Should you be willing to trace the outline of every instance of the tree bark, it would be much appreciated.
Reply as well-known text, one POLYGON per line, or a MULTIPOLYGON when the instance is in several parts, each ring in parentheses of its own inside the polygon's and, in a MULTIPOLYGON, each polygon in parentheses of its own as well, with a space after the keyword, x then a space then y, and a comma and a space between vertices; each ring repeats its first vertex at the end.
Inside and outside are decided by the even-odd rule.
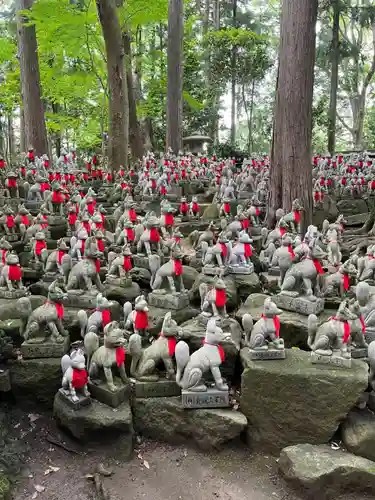
POLYGON ((329 114, 328 121, 328 150, 332 155, 335 151, 336 133, 337 96, 338 84, 338 72, 339 68, 340 46, 339 36, 340 22, 340 0, 333 0, 333 17, 332 36, 331 59, 331 71, 330 94, 329 114))
MULTIPOLYGON (((54 137, 55 149, 57 157, 60 157, 61 153, 61 130, 54 133, 54 137)), ((58 114, 60 111, 60 105, 57 103, 51 103, 52 110, 54 114, 58 114)))
MULTIPOLYGON (((26 148, 33 147, 36 155, 40 156, 48 152, 48 144, 43 105, 41 97, 41 90, 38 54, 35 25, 25 26, 27 19, 18 12, 17 17, 17 29, 21 87, 24 118, 24 124, 26 148)), ((18 0, 17 7, 17 11, 27 10, 32 7, 34 0, 18 0)))
POLYGON ((20 109, 20 152, 22 153, 26 152, 26 144, 25 133, 25 129, 24 114, 22 106, 20 109))
POLYGON ((312 108, 314 73, 316 27, 318 0, 284 0, 282 6, 278 88, 277 87, 273 153, 270 180, 270 195, 268 208, 271 215, 278 207, 277 203, 282 192, 282 205, 285 211, 291 210, 292 201, 297 198, 301 200, 305 209, 303 222, 304 226, 311 224, 312 216, 312 178, 311 155, 312 117, 312 108))
MULTIPOLYGON (((235 146, 236 136, 236 76, 236 69, 237 49, 233 46, 232 50, 231 61, 231 120, 230 139, 230 143, 233 148, 235 146)), ((237 26, 237 0, 233 0, 232 19, 233 27, 236 28, 237 26)))
POLYGON ((112 170, 119 170, 121 166, 126 168, 128 164, 128 131, 129 127, 128 102, 128 94, 124 60, 124 51, 121 28, 114 0, 96 0, 97 11, 103 34, 106 50, 109 93, 109 140, 108 151, 109 165, 112 170))
POLYGON ((8 153, 10 161, 11 162, 12 162, 15 151, 15 143, 13 121, 13 117, 11 113, 9 113, 7 118, 8 130, 8 153))
POLYGON ((129 140, 133 159, 141 159, 143 155, 143 147, 139 122, 137 116, 136 102, 134 88, 132 70, 132 61, 131 46, 129 34, 125 32, 123 35, 124 50, 126 58, 126 74, 128 94, 129 110, 129 140))
POLYGON ((182 122, 183 102, 182 98, 183 72, 183 33, 184 29, 183 24, 183 0, 169 0, 168 5, 168 23, 167 76, 167 139, 166 143, 167 149, 171 148, 176 155, 182 146, 182 122))

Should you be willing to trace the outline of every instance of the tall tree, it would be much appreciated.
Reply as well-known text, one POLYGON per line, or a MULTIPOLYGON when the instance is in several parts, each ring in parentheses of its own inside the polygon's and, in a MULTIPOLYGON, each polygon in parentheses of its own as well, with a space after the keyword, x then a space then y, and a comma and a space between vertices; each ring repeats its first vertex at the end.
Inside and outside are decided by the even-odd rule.
POLYGON ((117 12, 115 0, 96 0, 96 5, 105 43, 108 75, 109 99, 109 135, 108 156, 110 169, 117 170, 122 166, 127 167, 128 163, 128 140, 129 132, 128 97, 127 82, 124 61, 124 49, 121 28, 117 12))
POLYGON ((332 0, 333 17, 332 30, 331 55, 331 68, 330 91, 330 97, 328 121, 328 150, 331 154, 335 151, 336 133, 337 96, 338 86, 339 59, 340 57, 340 41, 339 37, 340 33, 340 0, 332 0))
POLYGON ((183 78, 183 33, 184 29, 183 20, 183 0, 169 0, 168 5, 168 36, 167 59, 167 140, 166 142, 167 148, 171 148, 176 154, 182 145, 182 116, 183 102, 182 98, 183 78))
POLYGON ((41 91, 40 78, 36 32, 34 25, 25 24, 28 20, 22 13, 22 11, 29 10, 32 6, 35 0, 18 0, 17 9, 17 28, 21 83, 21 87, 25 136, 26 147, 32 146, 38 156, 48 152, 48 144, 43 105, 41 97, 41 91))
POLYGON ((290 210, 293 199, 300 198, 305 208, 304 225, 310 224, 312 216, 312 179, 311 156, 312 118, 312 108, 314 73, 316 27, 318 0, 284 0, 282 5, 280 50, 273 143, 273 147, 270 180, 270 195, 268 205, 268 211, 269 223, 274 218, 275 210, 281 206, 286 210, 290 210))
MULTIPOLYGON (((237 52, 237 48, 235 44, 233 44, 231 58, 231 73, 232 71, 231 80, 231 118, 230 139, 230 143, 233 148, 235 146, 236 136, 236 81, 237 83, 236 74, 236 66, 237 52)), ((233 28, 237 28, 237 0, 233 0, 232 17, 233 28)))

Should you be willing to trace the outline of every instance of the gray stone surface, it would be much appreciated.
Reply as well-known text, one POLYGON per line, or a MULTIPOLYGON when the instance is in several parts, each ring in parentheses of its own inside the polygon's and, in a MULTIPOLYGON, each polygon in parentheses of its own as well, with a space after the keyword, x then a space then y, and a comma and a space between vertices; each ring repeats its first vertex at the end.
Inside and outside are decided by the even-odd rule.
POLYGON ((179 396, 181 392, 180 387, 175 383, 177 382, 171 380, 161 379, 155 382, 145 381, 141 381, 133 379, 130 379, 131 387, 132 391, 132 395, 137 398, 164 397, 172 397, 179 396))
POLYGON ((219 209, 217 203, 213 203, 208 206, 207 206, 203 212, 202 217, 203 220, 214 220, 219 218, 219 209))
POLYGON ((170 293, 166 293, 165 290, 155 290, 148 295, 148 301, 149 305, 159 308, 170 310, 176 310, 183 309, 189 306, 189 298, 188 293, 178 293, 174 294, 170 293))
POLYGON ((90 405, 92 401, 90 397, 83 394, 82 391, 76 391, 76 396, 78 397, 78 401, 73 401, 72 397, 70 395, 69 391, 62 388, 60 388, 59 391, 61 397, 72 409, 77 410, 78 410, 83 407, 88 406, 90 405))
POLYGON ((294 487, 305 490, 309 498, 318 500, 335 499, 340 492, 358 491, 375 492, 375 463, 371 461, 340 450, 333 450, 327 445, 314 446, 310 444, 300 444, 294 446, 290 446, 282 450, 279 460, 279 469, 284 478, 294 487))
MULTIPOLYGON (((149 330, 151 334, 159 335, 162 325, 166 312, 169 312, 164 309, 158 308, 153 306, 149 306, 148 318, 149 320, 149 330)), ((179 325, 195 317, 199 314, 199 310, 193 307, 189 306, 183 309, 175 310, 171 310, 172 319, 174 319, 179 325)))
POLYGON ((60 358, 69 351, 70 341, 69 337, 65 337, 62 343, 51 342, 49 339, 45 342, 37 344, 38 343, 23 342, 21 346, 21 353, 24 359, 45 358, 60 358))
POLYGON ((226 408, 230 406, 229 397, 229 391, 221 391, 213 387, 209 387, 206 392, 196 392, 188 390, 181 390, 181 403, 183 407, 188 409, 207 408, 226 408))
POLYGON ((91 309, 96 307, 96 299, 98 292, 97 288, 93 288, 90 292, 81 290, 69 290, 67 293, 67 298, 63 300, 64 306, 87 309, 91 309))
POLYGON ((307 316, 311 314, 319 315, 324 309, 324 299, 319 298, 314 301, 309 300, 306 298, 298 295, 294 296, 289 293, 281 292, 273 297, 273 301, 279 308, 290 311, 295 312, 307 316))
POLYGON ((351 368, 352 364, 352 358, 344 358, 339 355, 334 353, 332 356, 325 356, 311 351, 311 360, 312 364, 323 365, 329 365, 337 367, 347 368, 351 368))
POLYGON ((62 375, 61 368, 61 360, 56 358, 46 358, 42 359, 35 359, 15 361, 8 362, 11 375, 12 392, 18 404, 29 407, 37 407, 41 404, 49 408, 52 408, 54 397, 61 386, 62 375))
POLYGON ((91 382, 88 383, 88 389, 91 395, 91 397, 113 408, 116 408, 126 401, 128 399, 130 391, 130 384, 123 384, 120 379, 114 378, 114 383, 117 387, 116 391, 113 392, 109 390, 106 383, 102 382, 101 383, 91 382))
POLYGON ((261 286, 259 277, 256 273, 252 273, 247 275, 239 274, 234 274, 235 285, 237 290, 237 294, 240 300, 246 300, 249 295, 253 293, 261 292, 261 286))
POLYGON ((105 293, 106 297, 110 300, 116 300, 121 302, 130 301, 134 301, 135 298, 140 295, 141 291, 138 283, 132 282, 131 286, 126 287, 110 285, 105 285, 105 293))
POLYGON ((248 436, 249 444, 257 448, 275 451, 287 446, 304 442, 319 444, 327 442, 334 434, 342 420, 355 405, 367 386, 367 366, 365 362, 352 359, 352 368, 348 370, 329 366, 313 365, 310 359, 310 353, 291 349, 287 351, 285 360, 261 362, 251 360, 248 347, 241 351, 241 358, 244 369, 241 379, 241 395, 240 408, 249 421, 248 436))
POLYGON ((349 199, 344 199, 337 202, 337 209, 339 213, 345 216, 351 216, 368 212, 368 207, 366 201, 360 198, 359 199, 347 198, 349 199))
POLYGON ((230 265, 229 268, 229 273, 237 275, 237 274, 244 275, 248 275, 254 272, 254 267, 252 263, 247 266, 241 265, 230 265))
POLYGON ((266 350, 256 350, 250 349, 249 351, 250 359, 255 360, 264 361, 269 360, 273 360, 277 359, 282 360, 286 358, 286 353, 285 349, 270 349, 270 348, 266 350))
POLYGON ((70 432, 76 438, 84 442, 97 443, 103 442, 104 443, 113 442, 113 455, 118 459, 125 459, 130 457, 133 447, 133 437, 134 435, 132 414, 130 406, 128 402, 124 403, 115 410, 110 407, 93 399, 91 405, 77 410, 72 409, 61 396, 61 394, 57 393, 54 400, 53 408, 54 416, 59 424, 70 432), (117 452, 120 452, 120 457, 117 452))
POLYGON ((183 408, 179 397, 173 398, 159 398, 137 399, 133 401, 133 412, 135 429, 142 434, 149 437, 166 441, 174 444, 181 443, 193 443, 200 448, 206 450, 218 448, 223 444, 236 438, 244 431, 247 425, 247 420, 242 413, 229 409, 206 409, 188 410, 183 408))
MULTIPOLYGON (((223 277, 223 281, 224 281, 226 285, 227 303, 226 305, 228 310, 232 310, 238 306, 238 296, 236 284, 234 275, 228 275, 223 277)), ((200 306, 201 301, 199 291, 199 286, 201 283, 205 283, 209 285, 213 285, 215 278, 212 276, 208 276, 203 274, 199 274, 196 279, 190 292, 192 303, 196 304, 200 306)))
POLYGON ((1 369, 0 372, 0 392, 7 392, 11 390, 11 386, 10 373, 8 369, 1 369))
POLYGON ((375 416, 369 409, 353 409, 341 425, 341 436, 344 444, 348 451, 355 454, 371 460, 375 461, 375 416))

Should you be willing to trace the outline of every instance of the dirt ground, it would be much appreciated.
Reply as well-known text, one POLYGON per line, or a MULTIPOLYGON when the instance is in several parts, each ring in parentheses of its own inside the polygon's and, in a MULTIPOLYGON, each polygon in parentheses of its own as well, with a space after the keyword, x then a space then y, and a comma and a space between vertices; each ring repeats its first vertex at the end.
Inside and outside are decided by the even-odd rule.
MULTIPOLYGON (((217 453, 203 453, 187 447, 175 447, 147 440, 139 441, 132 459, 128 462, 119 463, 115 457, 111 457, 111 449, 100 450, 82 448, 59 430, 51 418, 30 414, 19 417, 14 424, 16 436, 26 445, 25 464, 19 477, 15 482, 12 500, 98 500, 93 481, 85 476, 92 473, 100 463, 107 469, 112 469, 113 473, 110 477, 102 477, 103 484, 109 493, 110 500, 299 500, 305 497, 291 491, 277 474, 277 462, 274 458, 258 455, 250 455, 248 449, 239 443, 217 453), (50 442, 51 438, 69 448, 69 451, 50 442)), ((344 495, 334 500, 362 500, 373 498, 362 495, 344 495)))

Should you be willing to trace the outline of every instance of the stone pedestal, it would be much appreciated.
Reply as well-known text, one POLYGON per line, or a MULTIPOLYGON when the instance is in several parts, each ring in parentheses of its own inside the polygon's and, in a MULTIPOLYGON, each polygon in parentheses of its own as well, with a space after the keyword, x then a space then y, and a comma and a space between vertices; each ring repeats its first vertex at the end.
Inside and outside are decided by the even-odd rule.
POLYGON ((63 304, 68 307, 80 308, 85 309, 92 309, 96 307, 96 299, 99 292, 95 287, 91 291, 75 290, 67 290, 67 298, 63 300, 63 304))
POLYGON ((119 406, 127 400, 129 395, 129 384, 125 384, 119 379, 114 378, 114 383, 117 387, 116 391, 113 392, 108 389, 106 382, 100 381, 90 381, 88 385, 88 389, 92 397, 93 398, 113 408, 117 408, 119 406))
POLYGON ((78 396, 78 401, 73 401, 70 395, 69 391, 62 388, 60 388, 59 391, 60 396, 64 401, 65 403, 75 410, 78 410, 91 404, 91 398, 88 396, 84 396, 81 392, 77 391, 76 392, 77 398, 78 396))
POLYGON ((311 352, 311 363, 313 364, 330 365, 334 366, 347 368, 351 368, 351 364, 352 362, 351 358, 344 358, 339 355, 334 353, 332 356, 327 356, 318 354, 314 352, 311 352))
POLYGON ((231 265, 228 267, 229 273, 234 274, 243 274, 247 275, 253 273, 254 271, 254 266, 252 263, 248 265, 231 265))
POLYGON ((70 341, 69 337, 65 337, 63 342, 59 343, 53 342, 49 339, 41 343, 33 343, 29 341, 23 342, 21 346, 21 352, 24 359, 52 358, 60 358, 69 351, 70 341))
POLYGON ((48 216, 48 222, 50 226, 59 226, 66 225, 67 221, 67 218, 63 216, 56 214, 48 216))
POLYGON ((156 290, 148 295, 148 302, 150 306, 166 309, 178 310, 189 306, 189 298, 188 293, 180 293, 178 292, 174 294, 168 293, 164 290, 156 290))
POLYGON ((105 284, 126 288, 131 287, 132 283, 132 279, 129 277, 123 277, 107 276, 105 282, 105 284))
POLYGON ((0 369, 0 392, 7 392, 11 390, 11 386, 10 373, 8 369, 0 369))
POLYGON ((163 379, 154 382, 148 381, 141 381, 134 379, 130 379, 132 393, 135 398, 174 397, 180 395, 181 391, 180 387, 177 385, 175 381, 163 379))
POLYGON ((221 268, 217 266, 207 265, 205 265, 204 267, 203 265, 202 272, 205 274, 209 276, 215 276, 220 274, 223 276, 227 275, 228 273, 228 268, 226 267, 221 268))
POLYGON ((1 290, 0 288, 0 299, 17 299, 25 296, 29 294, 28 293, 26 289, 15 289, 11 291, 7 289, 2 288, 1 290))
POLYGON ((4 236, 5 240, 6 240, 10 243, 12 243, 18 241, 20 239, 20 235, 16 233, 11 233, 9 234, 5 234, 4 236))
POLYGON ((296 312, 306 316, 313 314, 317 315, 324 311, 324 299, 318 298, 314 301, 310 300, 304 296, 300 296, 297 292, 282 292, 272 297, 273 301, 277 307, 285 310, 290 311, 296 312))
POLYGON ((351 353, 351 357, 354 359, 360 359, 367 358, 368 354, 368 348, 366 347, 360 347, 356 348, 352 348, 351 353))
POLYGON ((268 360, 277 360, 275 359, 283 360, 286 358, 286 354, 285 349, 275 349, 269 348, 267 349, 261 350, 257 350, 249 349, 249 353, 250 359, 254 361, 259 360, 259 361, 268 360))
POLYGON ((55 273, 51 272, 47 272, 43 274, 43 278, 42 279, 44 282, 51 283, 60 277, 61 277, 60 273, 58 272, 55 273))
POLYGON ((215 387, 213 388, 208 388, 206 392, 195 392, 188 390, 181 390, 181 401, 183 408, 191 409, 204 408, 226 408, 230 406, 229 399, 229 391, 220 391, 215 387))
POLYGON ((277 266, 273 267, 270 267, 268 270, 268 274, 271 276, 279 277, 280 275, 280 268, 277 266))

